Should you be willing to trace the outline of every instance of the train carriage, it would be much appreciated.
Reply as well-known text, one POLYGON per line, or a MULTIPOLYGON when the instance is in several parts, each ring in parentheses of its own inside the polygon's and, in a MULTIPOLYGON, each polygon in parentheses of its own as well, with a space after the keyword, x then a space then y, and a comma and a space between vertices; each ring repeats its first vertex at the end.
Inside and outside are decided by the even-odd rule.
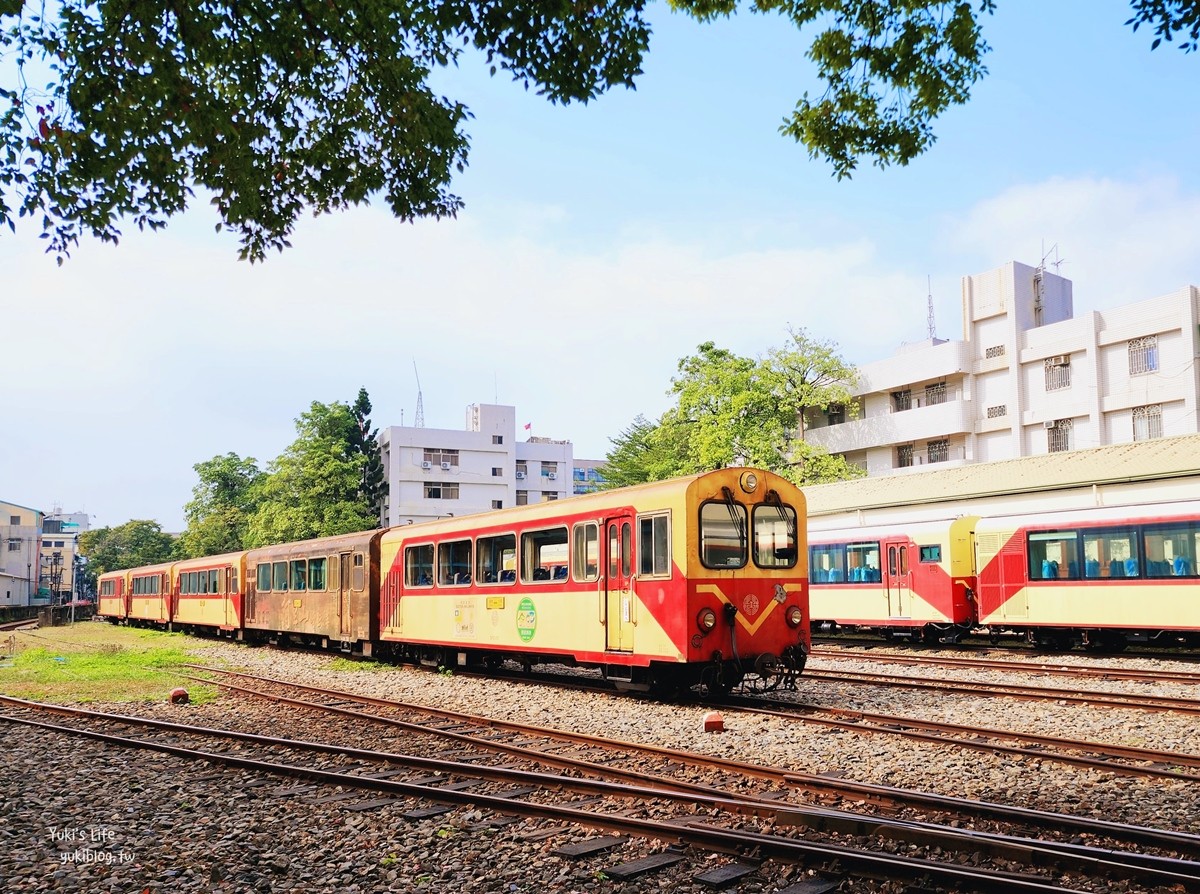
POLYGON ((97 584, 98 601, 97 608, 97 616, 106 618, 114 623, 125 620, 128 616, 129 571, 125 570, 107 572, 99 577, 97 584))
POLYGON ((172 564, 170 562, 128 570, 127 620, 132 623, 147 624, 168 624, 171 618, 172 604, 171 574, 172 564))
POLYGON ((973 535, 979 518, 972 516, 944 521, 871 528, 834 529, 810 533, 810 609, 815 629, 829 631, 840 627, 867 628, 881 632, 890 639, 921 639, 928 642, 957 642, 977 624, 973 535))
POLYGON ((380 530, 375 530, 248 550, 245 556, 245 591, 243 625, 246 638, 337 647, 370 656, 377 631, 380 530))
POLYGON ((245 577, 245 551, 220 555, 183 560, 174 565, 172 573, 174 604, 172 615, 172 625, 185 628, 208 628, 218 631, 233 632, 241 629, 243 606, 242 588, 245 577))
POLYGON ((380 642, 391 657, 449 666, 496 663, 508 657, 526 664, 553 662, 594 666, 624 688, 704 686, 723 691, 747 678, 766 688, 777 685, 802 670, 809 649, 804 498, 800 491, 783 478, 761 470, 727 469, 714 472, 508 510, 390 529, 380 539, 380 642))
POLYGON ((1016 632, 1045 647, 1066 648, 1078 644, 1101 648, 1119 648, 1131 642, 1200 646, 1200 501, 1191 500, 1146 507, 1120 507, 1039 514, 1035 517, 1000 517, 981 520, 976 532, 980 621, 994 632, 1016 632))

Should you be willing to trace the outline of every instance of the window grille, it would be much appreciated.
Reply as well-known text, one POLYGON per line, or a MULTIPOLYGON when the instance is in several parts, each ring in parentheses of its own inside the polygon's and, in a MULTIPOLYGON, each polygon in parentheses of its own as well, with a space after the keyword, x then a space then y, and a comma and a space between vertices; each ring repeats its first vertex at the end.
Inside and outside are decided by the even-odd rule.
POLYGON ((941 404, 945 402, 947 398, 946 382, 941 382, 925 386, 925 401, 927 406, 932 405, 941 404))
POLYGON ((949 460, 949 443, 946 438, 927 442, 927 462, 931 463, 944 462, 949 460))
POLYGON ((987 408, 987 418, 997 418, 1007 416, 1007 405, 998 405, 987 408))
POLYGON ((834 425, 843 424, 846 420, 846 410, 845 405, 839 404, 832 404, 828 410, 828 425, 834 425))
POLYGON ((892 393, 894 411, 905 411, 911 409, 911 390, 905 390, 892 393))
POLYGON ((1003 344, 989 347, 985 350, 985 359, 992 359, 1004 356, 1005 352, 1005 346, 1003 344))
POLYGON ((1072 419, 1061 419, 1055 421, 1053 426, 1047 430, 1049 452, 1062 452, 1070 450, 1070 437, 1073 424, 1072 419))
POLYGON ((1153 439, 1162 437, 1162 411, 1161 404, 1137 407, 1133 408, 1133 439, 1136 441, 1153 439))
POLYGON ((911 467, 913 464, 913 445, 899 445, 897 448, 897 467, 902 468, 911 467))
POLYGON ((1142 338, 1132 339, 1128 344, 1129 368, 1130 375, 1144 374, 1158 370, 1157 341, 1157 336, 1147 336, 1142 338))
POLYGON ((1060 364, 1048 359, 1045 362, 1045 391, 1061 390, 1070 387, 1071 381, 1071 363, 1060 364))

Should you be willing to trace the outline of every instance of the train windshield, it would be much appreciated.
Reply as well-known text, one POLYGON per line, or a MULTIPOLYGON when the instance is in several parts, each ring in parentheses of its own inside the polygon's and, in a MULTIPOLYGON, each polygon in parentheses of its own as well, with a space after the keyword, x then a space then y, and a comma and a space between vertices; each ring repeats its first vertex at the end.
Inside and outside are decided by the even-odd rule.
POLYGON ((755 505, 753 515, 754 561, 760 568, 785 568, 795 566, 798 556, 796 534, 797 528, 796 513, 793 507, 777 503, 755 505))
POLYGON ((719 502, 711 501, 703 503, 700 508, 700 560, 708 568, 741 568, 747 563, 747 512, 745 506, 733 500, 731 495, 727 495, 727 499, 719 502))

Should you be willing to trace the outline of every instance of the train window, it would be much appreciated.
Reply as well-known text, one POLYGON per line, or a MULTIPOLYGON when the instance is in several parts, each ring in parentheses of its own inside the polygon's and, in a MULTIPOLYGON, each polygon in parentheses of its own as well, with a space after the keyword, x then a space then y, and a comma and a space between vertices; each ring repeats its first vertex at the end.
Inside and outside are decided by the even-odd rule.
POLYGON ((521 578, 522 582, 545 581, 565 578, 568 558, 568 533, 565 526, 551 529, 523 533, 521 537, 522 551, 521 578))
POLYGON ((1027 549, 1029 581, 1043 580, 1079 579, 1079 567, 1078 554, 1079 532, 1073 530, 1058 531, 1032 532, 1028 534, 1027 549))
POLYGON ((809 550, 810 581, 814 583, 835 583, 844 581, 846 561, 845 554, 845 545, 832 545, 814 546, 809 550))
POLYGON ((850 582, 881 582, 882 578, 880 566, 880 544, 876 542, 847 543, 846 550, 847 569, 846 580, 850 582))
POLYGON ((937 544, 934 545, 923 545, 919 546, 920 562, 927 563, 940 562, 942 554, 941 545, 937 544))
POLYGON ((360 592, 364 590, 366 585, 365 555, 361 552, 354 552, 352 560, 351 583, 351 590, 360 592))
POLYGON ((195 592, 203 595, 209 593, 208 585, 209 581, 208 574, 207 572, 195 572, 196 586, 195 592))
POLYGON ((699 525, 700 557, 703 566, 711 568, 739 568, 745 566, 747 559, 747 514, 744 506, 730 498, 723 501, 707 501, 701 505, 699 525))
POLYGON ((755 506, 753 513, 754 549, 755 564, 765 568, 783 568, 795 566, 798 556, 796 533, 797 527, 795 510, 791 507, 776 503, 755 506))
POLYGON ((268 562, 257 565, 257 592, 266 592, 272 590, 271 566, 268 562))
POLYGON ((1084 576, 1089 578, 1118 579, 1142 576, 1137 530, 1125 528, 1106 529, 1095 529, 1082 531, 1084 560, 1084 576))
POLYGON ((239 592, 238 581, 238 572, 234 569, 230 569, 229 584, 229 588, 228 592, 231 594, 236 594, 239 592))
POLYGON ((407 586, 429 586, 433 584, 433 569, 434 547, 431 543, 405 548, 405 582, 407 586))
POLYGON ((901 576, 909 574, 908 546, 899 546, 899 573, 901 576))
POLYGON ((645 576, 661 576, 670 574, 669 536, 669 515, 662 514, 650 517, 639 517, 638 522, 638 533, 639 574, 645 576))
POLYGON ((295 591, 305 591, 307 583, 307 562, 303 559, 290 560, 290 588, 295 591))
POLYGON ((327 589, 330 591, 338 591, 340 588, 340 564, 338 555, 328 557, 327 565, 327 589))
POLYGON ((573 572, 575 581, 593 581, 597 579, 599 559, 598 526, 594 521, 575 525, 574 531, 573 572))
POLYGON ((619 546, 619 529, 617 523, 609 523, 608 528, 608 576, 610 580, 615 581, 619 578, 619 555, 620 551, 619 546))
POLYGON ((477 583, 510 583, 515 581, 516 559, 516 539, 514 534, 504 534, 478 538, 476 542, 476 566, 475 579, 477 583))
POLYGON ((1147 576, 1163 578, 1176 577, 1197 577, 1200 573, 1197 567, 1197 557, 1200 552, 1200 522, 1177 522, 1168 524, 1149 526, 1144 530, 1144 551, 1147 576))
POLYGON ((285 592, 289 590, 288 581, 288 571, 287 562, 276 562, 272 564, 272 589, 279 592, 285 592))
POLYGON ((623 577, 629 578, 632 572, 632 525, 628 522, 623 522, 621 530, 621 541, 622 559, 621 568, 623 577))
POLYGON ((467 539, 443 543, 438 546, 438 579, 440 584, 453 585, 460 585, 469 584, 471 579, 471 541, 467 539))
POLYGON ((220 579, 220 571, 215 569, 209 572, 210 583, 209 588, 209 592, 215 594, 221 592, 220 579))
POLYGON ((308 589, 312 591, 322 591, 326 589, 326 557, 316 557, 308 560, 308 589))

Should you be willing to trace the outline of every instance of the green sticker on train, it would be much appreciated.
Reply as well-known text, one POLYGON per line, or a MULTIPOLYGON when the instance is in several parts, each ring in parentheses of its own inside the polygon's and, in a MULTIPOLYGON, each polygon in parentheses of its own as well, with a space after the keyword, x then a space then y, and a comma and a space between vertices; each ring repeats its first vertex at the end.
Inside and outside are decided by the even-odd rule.
POLYGON ((537 623, 537 613, 532 599, 525 597, 519 603, 516 613, 516 624, 518 635, 522 642, 530 642, 535 635, 537 623))

